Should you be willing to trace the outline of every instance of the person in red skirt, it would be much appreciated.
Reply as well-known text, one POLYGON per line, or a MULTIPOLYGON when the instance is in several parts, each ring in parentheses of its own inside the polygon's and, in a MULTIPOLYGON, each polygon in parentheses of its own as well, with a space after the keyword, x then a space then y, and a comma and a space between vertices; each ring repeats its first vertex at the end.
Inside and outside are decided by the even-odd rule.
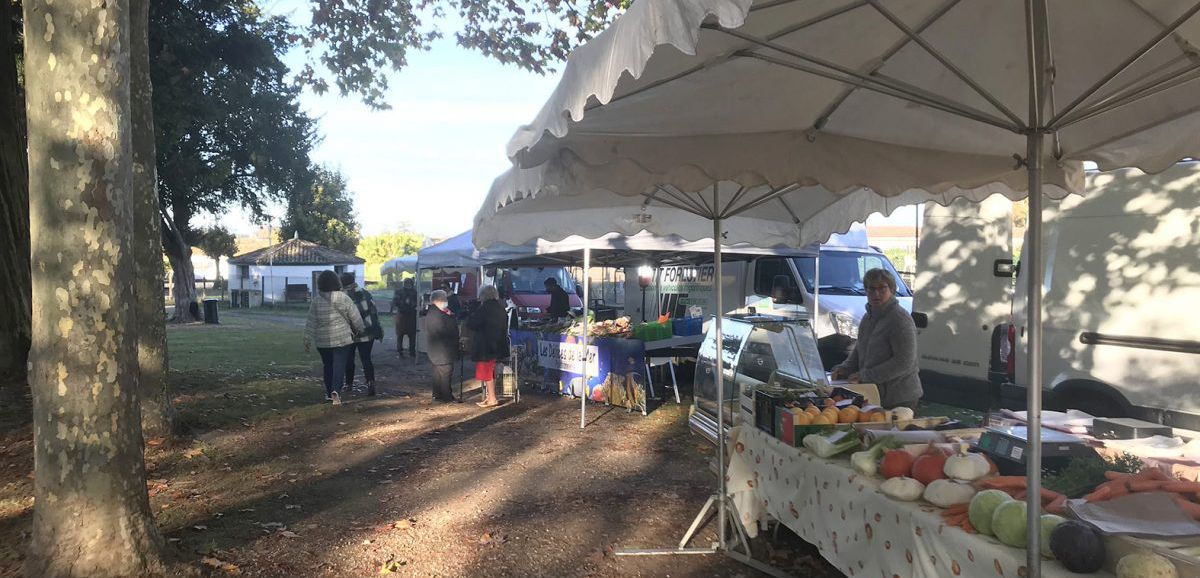
POLYGON ((492 285, 485 285, 479 292, 480 306, 467 321, 468 328, 474 333, 472 359, 476 364, 476 379, 482 383, 486 393, 484 401, 477 403, 482 407, 493 407, 499 405, 496 393, 495 374, 497 361, 509 358, 508 318, 504 307, 500 302, 497 289, 492 285))

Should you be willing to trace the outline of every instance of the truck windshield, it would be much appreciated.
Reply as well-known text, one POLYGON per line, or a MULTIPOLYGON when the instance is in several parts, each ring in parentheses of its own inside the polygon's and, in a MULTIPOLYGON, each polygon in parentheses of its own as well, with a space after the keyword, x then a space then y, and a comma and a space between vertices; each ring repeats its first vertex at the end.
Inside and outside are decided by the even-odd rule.
MULTIPOLYGON (((897 282, 896 297, 911 297, 912 293, 902 280, 890 261, 883 255, 878 253, 846 251, 821 251, 820 293, 832 295, 867 295, 862 279, 866 272, 875 268, 880 268, 891 273, 897 282)), ((812 257, 796 257, 795 263, 809 294, 815 291, 815 269, 816 259, 812 257)))
POLYGON ((511 288, 514 293, 525 294, 547 294, 544 283, 546 279, 553 278, 557 280, 560 286, 569 294, 574 294, 576 287, 575 281, 563 267, 552 267, 540 268, 532 267, 506 271, 505 275, 511 280, 511 288))

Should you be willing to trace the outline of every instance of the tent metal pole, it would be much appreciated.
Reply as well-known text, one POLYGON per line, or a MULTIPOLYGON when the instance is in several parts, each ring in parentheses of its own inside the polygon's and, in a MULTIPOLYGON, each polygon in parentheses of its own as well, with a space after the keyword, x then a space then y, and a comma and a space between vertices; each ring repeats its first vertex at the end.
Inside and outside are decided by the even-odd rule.
POLYGON ((1027 472, 1029 499, 1028 519, 1029 545, 1027 565, 1029 578, 1038 578, 1040 574, 1040 500, 1042 448, 1041 440, 1042 370, 1043 363, 1042 346, 1043 259, 1042 254, 1042 166, 1043 134, 1031 134, 1028 138, 1029 159, 1028 164, 1029 188, 1028 228, 1029 246, 1024 249, 1023 266, 1027 272, 1028 366, 1027 410, 1028 442, 1027 472))
POLYGON ((589 396, 588 387, 589 336, 590 329, 589 314, 589 281, 591 252, 590 245, 585 245, 583 252, 583 274, 581 275, 583 284, 583 315, 584 319, 582 341, 582 372, 580 429, 586 428, 586 404, 589 396))
POLYGON ((1040 531, 1042 446, 1041 441, 1042 370, 1042 301, 1043 268, 1042 249, 1042 181, 1043 177, 1045 128, 1044 119, 1048 80, 1048 21, 1046 0, 1026 0, 1029 71, 1029 129, 1026 134, 1027 141, 1026 162, 1028 177, 1028 225, 1029 245, 1023 251, 1023 266, 1027 272, 1028 368, 1027 393, 1027 434, 1028 454, 1026 458, 1027 498, 1027 578, 1041 578, 1040 531))
POLYGON ((725 480, 726 476, 726 442, 724 417, 725 403, 724 394, 723 333, 722 326, 723 308, 721 227, 722 221, 719 217, 713 220, 714 292, 716 310, 714 314, 715 358, 717 401, 718 493, 717 499, 718 547, 724 550, 727 546, 726 537, 726 513, 727 493, 725 480))
MULTIPOLYGON (((811 321, 812 329, 814 333, 818 330, 818 326, 820 313, 820 275, 821 257, 820 244, 818 244, 814 270, 814 298, 813 313, 811 321)), ((835 323, 833 328, 836 334, 837 328, 835 323)), ((803 279, 801 274, 801 283, 803 283, 803 279)))

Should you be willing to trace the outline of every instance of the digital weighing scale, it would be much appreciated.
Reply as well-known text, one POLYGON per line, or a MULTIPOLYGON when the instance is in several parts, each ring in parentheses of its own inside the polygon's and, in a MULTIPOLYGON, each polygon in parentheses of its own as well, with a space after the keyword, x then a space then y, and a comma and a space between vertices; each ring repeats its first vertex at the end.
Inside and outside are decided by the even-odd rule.
MULTIPOLYGON (((1029 446, 1026 426, 988 427, 982 434, 977 444, 978 449, 992 458, 1002 475, 1019 475, 1025 473, 1029 446)), ((1042 468, 1053 471, 1065 466, 1071 459, 1079 457, 1097 457, 1096 452, 1081 439, 1072 435, 1044 428, 1041 435, 1042 451, 1042 468)))

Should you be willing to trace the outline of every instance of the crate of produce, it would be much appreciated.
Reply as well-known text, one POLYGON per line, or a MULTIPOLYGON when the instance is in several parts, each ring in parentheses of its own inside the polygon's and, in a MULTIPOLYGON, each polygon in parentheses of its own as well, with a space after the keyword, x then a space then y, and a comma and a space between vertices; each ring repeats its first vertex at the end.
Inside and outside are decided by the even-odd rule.
POLYGON ((800 415, 805 411, 796 408, 778 407, 775 412, 776 422, 776 436, 779 440, 792 447, 801 447, 804 437, 811 434, 825 434, 838 430, 853 430, 852 424, 847 423, 816 425, 808 423, 800 415))
POLYGON ((677 336, 688 336, 701 335, 703 332, 703 318, 699 317, 693 317, 691 318, 679 318, 672 320, 672 324, 673 334, 677 336))

